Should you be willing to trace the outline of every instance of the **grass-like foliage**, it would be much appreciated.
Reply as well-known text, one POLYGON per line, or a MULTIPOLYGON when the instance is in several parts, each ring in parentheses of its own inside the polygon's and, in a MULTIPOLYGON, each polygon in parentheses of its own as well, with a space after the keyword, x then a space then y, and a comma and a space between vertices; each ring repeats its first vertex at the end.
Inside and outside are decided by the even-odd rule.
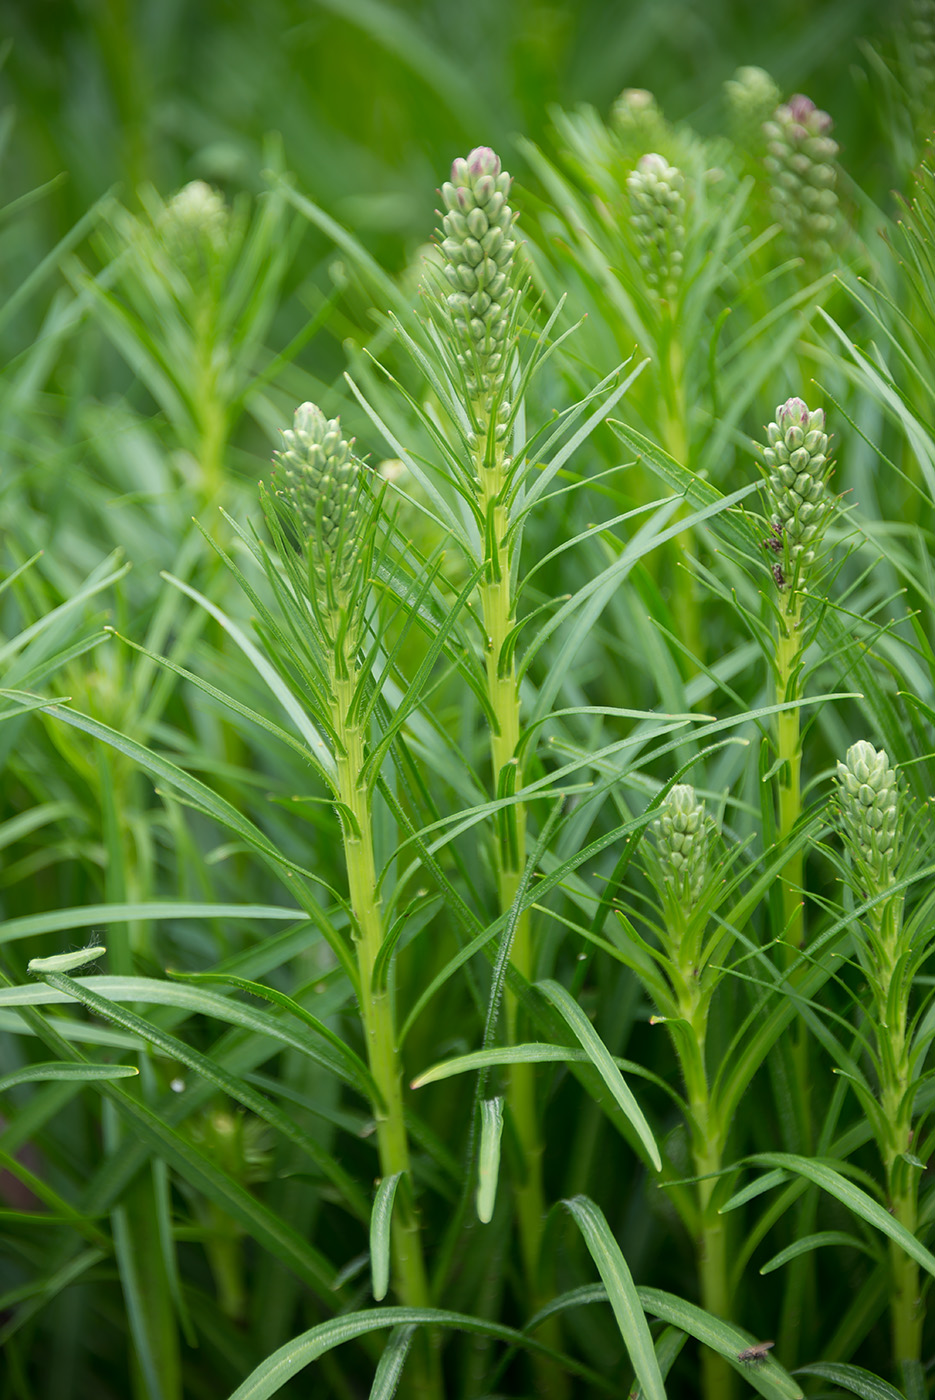
MULTIPOLYGON (((373 256, 364 189, 335 211, 331 185, 267 137, 261 189, 228 194, 206 180, 105 194, 6 295, 0 579, 0 849, 0 1203, 5 1241, 0 1270, 1 1400, 262 1400, 274 1396, 439 1400, 828 1396, 918 1400, 933 1393, 935 926, 935 567, 935 312, 934 5, 912 0, 884 42, 864 45, 861 82, 881 108, 876 140, 907 189, 889 215, 862 186, 823 106, 760 68, 741 67, 695 124, 670 120, 657 96, 630 86, 607 109, 561 108, 515 144, 519 179, 491 146, 464 142, 402 268, 373 256)), ((479 120, 483 100, 391 6, 351 6, 353 23, 445 92, 447 120, 479 120)), ((23 261, 28 198, 4 211, 12 261, 23 261)))

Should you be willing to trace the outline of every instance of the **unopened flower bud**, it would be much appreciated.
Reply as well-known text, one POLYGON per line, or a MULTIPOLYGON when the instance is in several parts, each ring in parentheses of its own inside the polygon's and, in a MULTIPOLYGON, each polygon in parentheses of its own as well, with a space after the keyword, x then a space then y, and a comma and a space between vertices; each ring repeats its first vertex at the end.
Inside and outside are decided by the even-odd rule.
POLYGON ((836 224, 837 198, 834 190, 835 172, 833 163, 839 148, 830 134, 833 124, 831 117, 803 94, 796 94, 785 104, 779 105, 763 129, 767 144, 765 166, 771 180, 771 201, 773 217, 781 226, 795 251, 812 262, 824 262, 831 254, 830 236, 836 224))
POLYGON ((848 748, 845 761, 837 763, 837 791, 843 835, 851 853, 858 862, 870 887, 867 893, 878 893, 893 881, 893 870, 899 854, 900 819, 900 795, 897 777, 884 750, 876 751, 868 741, 861 741, 848 748))
POLYGON ((656 841, 657 854, 663 878, 677 901, 688 908, 697 903, 703 888, 707 870, 708 847, 712 824, 705 814, 704 801, 698 802, 692 785, 676 785, 668 793, 652 826, 656 841))
POLYGON ((305 403, 295 410, 293 428, 282 432, 284 448, 274 456, 280 475, 276 483, 280 498, 289 504, 298 530, 321 582, 328 573, 338 585, 348 576, 354 557, 354 541, 359 491, 359 463, 351 449, 351 444, 341 435, 339 419, 328 420, 315 404, 305 403))
POLYGON ((440 188, 444 207, 439 248, 442 255, 442 272, 449 288, 445 300, 459 365, 464 374, 468 396, 489 416, 501 392, 508 363, 508 341, 515 302, 519 295, 515 214, 507 201, 512 177, 502 169, 498 156, 488 147, 478 147, 452 164, 451 179, 440 188))
POLYGON ((786 582, 798 575, 799 584, 813 562, 835 504, 827 485, 831 467, 828 455, 829 438, 824 429, 824 412, 820 409, 810 410, 801 398, 793 397, 776 409, 776 420, 766 427, 768 444, 763 450, 767 488, 772 510, 771 522, 773 537, 767 544, 776 553, 782 552, 784 564, 781 574, 786 582))
POLYGON ((641 157, 635 169, 627 178, 631 207, 631 222, 640 251, 640 261, 645 273, 648 285, 669 300, 676 295, 683 268, 685 233, 685 202, 683 194, 684 176, 658 153, 649 153, 641 157))

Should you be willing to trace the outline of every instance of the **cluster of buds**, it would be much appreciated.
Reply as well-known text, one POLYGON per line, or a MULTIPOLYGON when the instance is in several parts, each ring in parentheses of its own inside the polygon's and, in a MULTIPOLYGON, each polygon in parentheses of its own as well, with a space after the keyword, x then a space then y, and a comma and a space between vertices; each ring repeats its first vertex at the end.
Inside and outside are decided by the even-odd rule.
POLYGON ((612 123, 627 150, 635 153, 654 149, 661 144, 667 133, 667 125, 652 93, 646 89, 628 88, 623 91, 614 103, 611 114, 612 123))
POLYGON ((231 233, 231 211, 220 193, 203 181, 195 180, 182 187, 166 205, 159 221, 159 232, 168 254, 193 285, 221 259, 227 248, 231 233))
POLYGON ((848 749, 845 760, 837 762, 837 789, 842 830, 846 844, 865 881, 868 895, 879 894, 894 881, 893 871, 898 858, 901 821, 899 786, 895 769, 891 767, 885 750, 876 751, 868 741, 860 741, 848 749))
POLYGON ((685 235, 684 176, 658 153, 650 153, 642 156, 627 180, 631 209, 631 222, 640 250, 640 262, 649 285, 663 297, 670 300, 676 295, 683 265, 685 235))
POLYGON ((724 83, 724 93, 731 135, 736 145, 751 155, 762 152, 764 141, 763 127, 778 106, 780 94, 777 84, 766 70, 753 66, 745 66, 738 69, 732 78, 724 83))
POLYGON ((776 420, 767 426, 768 445, 763 450, 766 480, 772 511, 771 536, 765 544, 775 554, 783 557, 772 566, 773 577, 780 589, 802 582, 815 557, 835 504, 827 485, 831 464, 828 454, 829 438, 824 429, 824 412, 820 409, 810 410, 800 398, 790 398, 776 409, 776 420))
POLYGON ((341 434, 339 418, 328 420, 315 404, 305 403, 295 410, 293 428, 282 432, 284 448, 274 456, 280 474, 276 481, 278 498, 286 503, 319 582, 324 586, 330 581, 338 594, 348 579, 355 557, 355 529, 360 499, 360 463, 353 453, 351 445, 341 434))
POLYGON ((515 213, 507 201, 512 177, 501 169, 500 159, 490 148, 480 147, 453 162, 450 180, 444 183, 440 191, 445 210, 442 220, 440 247, 443 274, 448 286, 445 299, 457 360, 464 377, 466 393, 486 425, 493 416, 503 420, 509 415, 509 405, 503 401, 503 386, 510 367, 512 322, 519 293, 515 213))
POLYGON ((692 785, 676 785, 668 793, 652 825, 661 874, 670 897, 687 912, 696 904, 702 892, 707 872, 709 839, 714 824, 706 817, 704 801, 698 801, 692 785))
POLYGON ((779 105, 764 126, 767 148, 765 164, 771 183, 771 204, 774 218, 782 227, 796 251, 813 262, 824 262, 831 254, 831 236, 835 227, 837 208, 835 158, 839 148, 830 133, 833 124, 830 116, 817 108, 809 98, 797 93, 787 103, 779 105))

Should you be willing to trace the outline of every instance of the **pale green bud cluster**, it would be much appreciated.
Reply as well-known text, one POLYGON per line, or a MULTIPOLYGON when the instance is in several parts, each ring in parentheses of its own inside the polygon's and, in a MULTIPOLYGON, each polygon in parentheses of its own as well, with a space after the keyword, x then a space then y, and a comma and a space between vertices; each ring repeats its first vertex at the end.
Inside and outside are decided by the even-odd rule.
POLYGON ((669 300, 676 295, 683 267, 685 232, 684 176, 658 153, 650 153, 641 157, 636 167, 627 178, 631 209, 631 222, 640 250, 640 262, 649 285, 669 300))
POLYGON ((510 366, 510 326, 518 292, 515 223, 516 215, 507 201, 512 177, 501 169, 500 159, 490 148, 480 147, 453 162, 450 180, 444 183, 440 191, 444 206, 440 245, 443 275, 448 285, 446 304, 455 341, 457 358, 465 378, 467 395, 489 417, 493 412, 505 419, 510 407, 502 402, 502 387, 510 366))
POLYGON ((359 500, 359 463, 352 452, 350 443, 341 435, 339 418, 328 420, 317 406, 307 402, 295 410, 293 428, 282 431, 284 449, 274 455, 280 474, 276 483, 278 496, 289 504, 294 521, 320 580, 328 575, 339 585, 346 577, 354 560, 354 536, 359 500))
POLYGON ((832 119, 804 95, 796 94, 789 102, 778 106, 764 128, 767 143, 766 168, 771 178, 771 201, 773 216, 782 227, 797 252, 810 260, 821 262, 830 257, 832 236, 837 218, 836 172, 834 162, 839 148, 831 135, 832 119))
POLYGON ((191 281, 202 275, 224 255, 231 235, 231 211, 220 193, 202 180, 194 180, 180 189, 167 204, 159 221, 159 231, 168 254, 191 281))
POLYGON ((892 882, 892 875, 899 851, 900 821, 900 795, 896 771, 890 764, 885 750, 876 751, 868 741, 860 741, 848 749, 845 760, 837 763, 837 787, 842 828, 847 844, 863 869, 872 888, 868 893, 879 892, 892 882))
POLYGON ((651 91, 629 87, 622 92, 613 105, 611 116, 612 124, 628 149, 634 152, 652 150, 660 144, 660 139, 666 135, 666 122, 651 91))
POLYGON ((749 153, 761 150, 765 143, 763 125, 771 117, 779 103, 780 93, 778 86, 766 70, 753 66, 743 66, 723 85, 731 135, 736 144, 749 153))
POLYGON ((773 508, 772 523, 775 538, 768 543, 777 555, 782 554, 783 566, 773 568, 776 584, 783 589, 798 574, 799 582, 812 564, 834 506, 827 484, 831 464, 828 456, 829 438, 824 429, 825 418, 822 409, 810 410, 800 398, 791 398, 776 409, 776 420, 767 427, 768 444, 763 452, 768 490, 773 508))
POLYGON ((704 801, 698 802, 692 785, 676 785, 668 793, 652 825, 661 873, 671 893, 679 903, 688 908, 697 903, 703 888, 707 871, 709 838, 712 824, 705 814, 704 801))

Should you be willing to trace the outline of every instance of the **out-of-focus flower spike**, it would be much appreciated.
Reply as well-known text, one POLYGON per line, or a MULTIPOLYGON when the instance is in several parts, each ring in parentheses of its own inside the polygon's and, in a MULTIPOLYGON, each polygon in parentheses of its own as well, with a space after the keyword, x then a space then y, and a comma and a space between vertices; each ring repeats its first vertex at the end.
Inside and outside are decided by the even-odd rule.
POLYGON ((627 179, 631 208, 631 221, 640 249, 640 261, 650 287, 669 300, 675 297, 682 274, 685 238, 685 218, 684 178, 681 172, 656 152, 643 155, 627 179))
POLYGON ((831 134, 832 118, 805 95, 797 94, 786 103, 779 105, 764 126, 767 145, 765 164, 771 183, 771 204, 774 217, 784 230, 794 250, 807 260, 822 263, 831 256, 831 242, 837 222, 838 201, 835 189, 838 146, 831 134))

